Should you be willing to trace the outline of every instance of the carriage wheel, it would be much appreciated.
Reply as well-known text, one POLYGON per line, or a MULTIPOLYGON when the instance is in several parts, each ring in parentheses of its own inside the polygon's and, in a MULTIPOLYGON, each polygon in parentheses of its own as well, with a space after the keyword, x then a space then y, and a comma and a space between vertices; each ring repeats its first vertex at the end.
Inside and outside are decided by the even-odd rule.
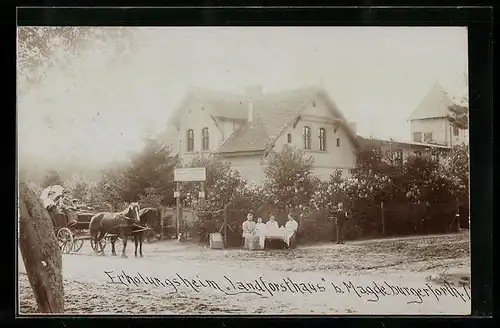
POLYGON ((73 252, 78 252, 83 246, 84 239, 78 238, 78 237, 74 239, 73 244, 73 252))
POLYGON ((73 239, 73 235, 70 229, 66 228, 60 228, 57 234, 57 237, 60 249, 61 249, 62 253, 68 253, 72 250, 74 241, 73 239))
POLYGON ((99 243, 97 246, 93 239, 90 239, 90 243, 93 250, 98 254, 102 253, 104 250, 106 246, 106 240, 104 237, 99 243))

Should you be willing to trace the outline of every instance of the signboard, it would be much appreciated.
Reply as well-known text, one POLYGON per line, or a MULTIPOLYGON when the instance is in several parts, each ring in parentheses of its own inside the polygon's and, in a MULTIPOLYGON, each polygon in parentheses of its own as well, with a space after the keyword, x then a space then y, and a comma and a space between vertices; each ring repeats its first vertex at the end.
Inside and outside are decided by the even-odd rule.
POLYGON ((175 191, 174 194, 174 198, 176 198, 180 197, 180 192, 175 191))
POLYGON ((203 191, 199 192, 199 197, 200 199, 204 199, 205 197, 205 192, 201 192, 203 191))
POLYGON ((183 168, 175 169, 174 172, 174 181, 205 181, 206 179, 206 168, 204 167, 197 167, 195 168, 183 168))

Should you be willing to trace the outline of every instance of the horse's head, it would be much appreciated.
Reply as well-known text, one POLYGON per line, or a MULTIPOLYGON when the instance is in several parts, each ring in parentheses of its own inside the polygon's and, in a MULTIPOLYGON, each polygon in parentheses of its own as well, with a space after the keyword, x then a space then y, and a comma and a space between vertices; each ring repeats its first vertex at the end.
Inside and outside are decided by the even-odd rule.
POLYGON ((132 218, 134 219, 136 223, 139 223, 140 221, 140 214, 139 216, 140 207, 138 202, 131 202, 129 206, 129 214, 132 214, 132 218))

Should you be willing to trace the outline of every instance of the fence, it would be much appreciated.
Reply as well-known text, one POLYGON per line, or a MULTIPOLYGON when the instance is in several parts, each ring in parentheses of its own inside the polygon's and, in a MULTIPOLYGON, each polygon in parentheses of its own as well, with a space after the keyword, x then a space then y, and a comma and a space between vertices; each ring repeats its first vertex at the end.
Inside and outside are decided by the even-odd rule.
MULTIPOLYGON (((384 203, 356 201, 349 210, 349 217, 344 227, 344 236, 346 240, 383 237, 438 233, 456 232, 460 222, 460 228, 468 228, 468 203, 460 203, 460 221, 456 220, 457 202, 435 203, 388 202, 384 203)), ((299 229, 297 233, 297 242, 302 243, 324 241, 335 241, 336 235, 335 218, 326 216, 322 213, 317 212, 307 217, 295 216, 299 223, 299 229)), ((228 246, 240 246, 242 241, 241 233, 242 225, 246 218, 247 212, 243 210, 234 210, 228 210, 227 224, 228 223, 227 235, 228 246)), ((211 232, 217 231, 221 228, 224 219, 222 214, 209 219, 202 219, 196 224, 191 226, 191 236, 199 236, 199 240, 203 240, 211 232)), ((269 213, 273 213, 280 226, 285 224, 287 213, 269 210, 254 213, 254 218, 261 217, 267 222, 269 213)))

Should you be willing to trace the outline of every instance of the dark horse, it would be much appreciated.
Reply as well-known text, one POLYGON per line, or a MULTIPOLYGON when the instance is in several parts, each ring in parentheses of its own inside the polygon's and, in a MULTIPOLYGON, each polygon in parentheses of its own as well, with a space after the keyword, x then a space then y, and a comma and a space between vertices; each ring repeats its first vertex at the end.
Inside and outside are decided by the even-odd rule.
MULTIPOLYGON (((156 226, 160 222, 161 216, 160 210, 155 208, 147 207, 140 210, 139 213, 140 221, 139 225, 143 227, 151 228, 156 226)), ((150 231, 140 231, 142 232, 137 232, 133 234, 135 243, 135 255, 137 258, 137 251, 139 245, 139 253, 140 257, 144 257, 142 251, 142 247, 144 239, 144 235, 150 231)), ((141 228, 134 228, 135 232, 141 228)))
MULTIPOLYGON (((91 219, 89 226, 89 231, 96 248, 102 239, 108 234, 112 234, 116 235, 111 238, 112 251, 112 255, 116 256, 115 247, 115 243, 119 236, 122 239, 123 243, 122 257, 126 257, 126 249, 128 236, 133 233, 134 225, 139 223, 139 204, 136 202, 131 204, 124 211, 112 213, 108 212, 103 212, 95 214, 91 219)), ((105 251, 101 249, 103 256, 105 251)))

